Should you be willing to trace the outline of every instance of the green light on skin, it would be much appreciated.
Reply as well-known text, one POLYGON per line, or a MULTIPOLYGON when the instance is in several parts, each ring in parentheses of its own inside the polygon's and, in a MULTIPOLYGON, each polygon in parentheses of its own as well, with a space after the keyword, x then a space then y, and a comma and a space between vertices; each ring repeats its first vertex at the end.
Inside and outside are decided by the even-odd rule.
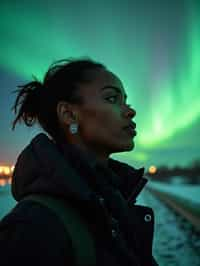
POLYGON ((147 162, 149 158, 149 157, 148 153, 141 151, 136 151, 134 150, 130 152, 117 153, 111 156, 113 158, 117 160, 121 160, 125 162, 125 163, 129 163, 134 165, 134 164, 136 161, 140 163, 144 163, 143 164, 147 162))

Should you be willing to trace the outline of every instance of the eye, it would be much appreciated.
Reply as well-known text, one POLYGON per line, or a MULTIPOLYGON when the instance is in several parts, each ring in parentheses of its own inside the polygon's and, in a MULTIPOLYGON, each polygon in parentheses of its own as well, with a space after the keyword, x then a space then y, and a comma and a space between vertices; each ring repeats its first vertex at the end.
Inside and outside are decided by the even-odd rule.
POLYGON ((105 98, 108 99, 109 102, 114 103, 115 103, 118 96, 119 95, 115 95, 105 98), (114 99, 115 100, 110 100, 110 99, 114 99))
MULTIPOLYGON (((116 103, 117 99, 119 95, 112 95, 112 96, 105 98, 108 99, 109 102, 112 103, 116 103), (110 100, 110 99, 114 99, 115 100, 110 100)), ((132 105, 127 103, 127 105, 125 102, 125 105, 129 108, 131 108, 132 105)))

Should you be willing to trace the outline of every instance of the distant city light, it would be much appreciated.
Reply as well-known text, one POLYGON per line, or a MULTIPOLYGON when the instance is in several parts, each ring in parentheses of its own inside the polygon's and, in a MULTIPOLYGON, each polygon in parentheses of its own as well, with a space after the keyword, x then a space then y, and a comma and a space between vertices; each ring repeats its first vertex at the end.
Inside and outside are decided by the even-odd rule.
POLYGON ((1 174, 4 175, 10 175, 14 170, 14 165, 10 166, 0 165, 0 176, 1 174))
POLYGON ((15 167, 13 164, 10 168, 11 172, 13 172, 15 167))
POLYGON ((5 179, 0 179, 0 186, 5 186, 7 182, 6 181, 5 179))
POLYGON ((4 165, 0 165, 0 187, 2 187, 8 184, 11 184, 12 182, 12 173, 14 170, 14 165, 10 166, 4 165))
POLYGON ((154 174, 158 171, 157 170, 156 166, 150 166, 149 168, 149 172, 150 174, 154 174))

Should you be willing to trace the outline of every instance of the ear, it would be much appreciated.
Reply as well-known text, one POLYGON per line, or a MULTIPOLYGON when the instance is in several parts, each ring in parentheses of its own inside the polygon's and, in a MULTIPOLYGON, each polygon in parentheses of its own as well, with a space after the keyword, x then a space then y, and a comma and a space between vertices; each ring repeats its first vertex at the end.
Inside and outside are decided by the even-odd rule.
POLYGON ((63 101, 59 101, 61 102, 58 102, 56 110, 57 111, 57 115, 58 119, 61 124, 69 125, 73 122, 75 121, 75 112, 73 108, 73 105, 63 101))

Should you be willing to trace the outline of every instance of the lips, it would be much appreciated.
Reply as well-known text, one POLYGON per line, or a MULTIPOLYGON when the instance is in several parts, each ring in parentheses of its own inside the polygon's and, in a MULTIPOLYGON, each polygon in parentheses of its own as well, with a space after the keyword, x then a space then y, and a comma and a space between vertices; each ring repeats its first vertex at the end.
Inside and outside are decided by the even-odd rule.
POLYGON ((130 128, 134 130, 135 130, 136 126, 137 125, 133 122, 130 123, 126 126, 123 128, 127 129, 125 128, 130 128))
POLYGON ((137 135, 137 134, 136 130, 131 127, 127 127, 124 129, 129 135, 133 136, 132 137, 137 135))
POLYGON ((136 128, 136 124, 134 123, 130 123, 128 126, 124 127, 124 129, 129 135, 133 137, 134 135, 135 137, 137 133, 135 129, 136 128))

